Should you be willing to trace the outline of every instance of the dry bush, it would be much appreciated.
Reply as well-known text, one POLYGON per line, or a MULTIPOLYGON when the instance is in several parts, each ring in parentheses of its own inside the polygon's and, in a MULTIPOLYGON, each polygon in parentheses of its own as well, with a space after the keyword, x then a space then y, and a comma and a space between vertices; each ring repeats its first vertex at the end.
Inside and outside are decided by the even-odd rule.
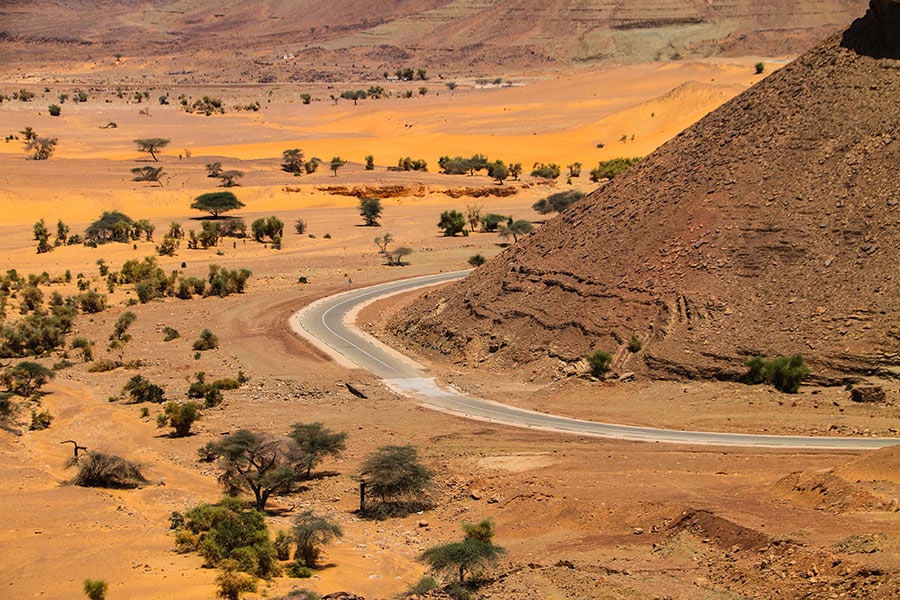
POLYGON ((147 479, 143 475, 138 464, 127 460, 121 457, 98 452, 92 452, 84 459, 78 462, 79 471, 71 483, 83 487, 95 487, 125 489, 137 488, 147 483, 147 479))

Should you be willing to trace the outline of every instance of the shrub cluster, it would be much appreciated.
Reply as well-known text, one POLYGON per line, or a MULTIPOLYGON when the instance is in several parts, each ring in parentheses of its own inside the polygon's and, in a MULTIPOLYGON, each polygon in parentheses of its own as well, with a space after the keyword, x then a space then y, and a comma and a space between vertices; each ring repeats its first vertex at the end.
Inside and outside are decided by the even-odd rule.
POLYGON ((590 180, 596 183, 602 179, 612 179, 620 175, 632 166, 638 163, 642 157, 620 157, 613 159, 600 162, 597 168, 590 170, 590 180))
POLYGON ((214 567, 229 559, 237 562, 238 569, 256 576, 267 578, 281 574, 274 547, 269 536, 263 513, 245 508, 244 502, 233 498, 223 498, 218 504, 199 504, 182 515, 173 512, 173 523, 180 523, 175 529, 176 545, 179 552, 196 552, 203 556, 208 566, 214 567))
POLYGON ((805 364, 802 354, 798 353, 789 357, 779 356, 769 361, 758 355, 746 360, 745 365, 750 369, 743 379, 746 384, 755 384, 766 383, 785 393, 797 393, 801 384, 811 372, 805 364))

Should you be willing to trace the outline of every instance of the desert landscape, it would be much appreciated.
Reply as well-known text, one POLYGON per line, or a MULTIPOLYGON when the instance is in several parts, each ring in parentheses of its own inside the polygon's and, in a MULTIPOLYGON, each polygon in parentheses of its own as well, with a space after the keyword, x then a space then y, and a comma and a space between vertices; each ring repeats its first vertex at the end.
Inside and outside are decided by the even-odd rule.
POLYGON ((0 431, 0 598, 394 598, 579 599, 896 598, 900 593, 900 315, 897 164, 897 2, 751 3, 603 3, 590 15, 580 3, 442 2, 344 2, 298 10, 290 2, 224 3, 215 15, 200 2, 21 3, 0 6, 0 213, 3 419, 0 431), (375 301, 356 314, 355 325, 422 364, 439 382, 468 394, 535 411, 605 422, 678 430, 885 440, 873 451, 757 448, 619 441, 466 419, 394 393, 373 374, 344 366, 290 328, 292 314, 331 294, 407 277, 473 268, 467 280, 375 301), (222 461, 201 460, 202 452, 246 429, 284 440, 298 423, 346 433, 346 447, 268 498, 264 519, 272 542, 308 510, 341 529, 306 571, 288 559, 249 589, 225 595, 222 574, 248 579, 179 546, 178 517, 225 496, 222 461), (414 510, 382 519, 358 510, 367 460, 381 447, 410 445, 435 476, 414 510), (467 572, 469 586, 453 586, 456 571, 433 574, 422 552, 461 539, 464 525, 486 520, 504 554, 467 572), (795 394, 741 382, 748 358, 803 353, 812 372, 795 394), (147 482, 132 490, 72 484, 85 460, 100 452, 138 463, 147 482), (140 401, 134 378, 176 404, 206 401, 186 435, 178 435, 166 402, 140 401), (68 313, 74 318, 58 342, 21 342, 21 324, 68 313), (109 210, 134 220, 123 242, 91 243, 91 227, 109 210), (475 222, 451 237, 438 224, 449 211, 504 216, 496 231, 475 222), (27 360, 53 372, 37 392, 17 393, 13 368, 27 360), (587 195, 559 215, 539 213, 533 204, 561 192, 587 195), (218 219, 192 202, 227 191, 241 202, 218 219), (612 180, 589 173, 602 162, 637 157, 643 160, 612 180), (448 175, 444 158, 485 156, 481 169, 448 175), (608 372, 592 375, 587 354, 609 350, 608 372), (362 199, 379 199, 377 227, 364 224, 362 199), (246 235, 218 231, 234 218, 243 221, 246 235), (90 596, 84 580, 105 581, 105 595, 90 596), (492 178, 498 160, 522 174, 492 178), (164 140, 152 154, 135 140, 164 140), (511 235, 518 220, 535 230, 511 235), (47 159, 31 159, 51 139, 47 159), (293 173, 289 150, 303 152, 293 173), (556 164, 557 176, 531 172, 556 164), (128 279, 143 267, 152 280, 128 279), (198 384, 231 380, 222 390, 198 384), (218 340, 198 347, 207 330, 218 340))

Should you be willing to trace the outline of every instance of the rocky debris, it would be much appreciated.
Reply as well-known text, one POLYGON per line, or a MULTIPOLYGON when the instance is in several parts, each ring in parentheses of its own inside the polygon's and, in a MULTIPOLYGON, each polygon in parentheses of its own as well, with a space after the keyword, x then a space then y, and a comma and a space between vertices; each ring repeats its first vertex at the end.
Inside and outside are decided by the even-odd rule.
POLYGON ((859 403, 871 403, 884 402, 886 397, 886 391, 880 386, 859 386, 851 389, 851 401, 859 403))
POLYGON ((858 51, 865 43, 881 40, 873 15, 883 3, 875 2, 869 15, 849 28, 856 45, 848 47, 839 33, 713 112, 625 173, 546 223, 539 230, 450 287, 426 293, 389 324, 393 333, 407 338, 435 356, 527 378, 557 378, 597 348, 614 354, 613 370, 660 378, 737 379, 743 374, 745 358, 758 354, 771 357, 801 353, 820 382, 846 381, 862 374, 893 377, 900 371, 896 324, 900 321, 900 219, 896 167, 900 162, 900 71, 896 60, 858 51), (633 334, 644 342, 637 354, 624 351, 633 334))

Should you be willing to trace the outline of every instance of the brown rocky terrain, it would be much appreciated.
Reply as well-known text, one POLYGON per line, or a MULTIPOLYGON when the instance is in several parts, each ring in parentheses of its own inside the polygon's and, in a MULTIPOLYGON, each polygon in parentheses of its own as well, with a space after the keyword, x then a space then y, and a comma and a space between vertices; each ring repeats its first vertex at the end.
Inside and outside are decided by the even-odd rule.
POLYGON ((147 3, 56 1, 39 0, 34 2, 8 2, 0 6, 0 56, 16 57, 0 65, 0 79, 17 78, 99 84, 333 82, 379 79, 401 67, 428 67, 432 75, 460 77, 505 77, 525 70, 547 72, 572 65, 677 60, 715 56, 792 56, 864 12, 865 0, 785 1, 718 0, 614 1, 587 3, 573 0, 498 2, 447 0, 371 2, 345 0, 301 6, 285 0, 218 3, 213 10, 206 2, 162 0, 147 3), (125 61, 141 67, 137 73, 121 68, 125 61), (62 54, 68 69, 59 69, 62 54))
POLYGON ((394 329, 421 346, 454 359, 502 371, 527 365, 519 374, 556 372, 598 348, 614 352, 616 369, 645 372, 657 377, 735 378, 744 372, 743 361, 751 355, 804 354, 818 380, 900 376, 900 283, 895 266, 900 262, 900 192, 895 170, 900 161, 900 60, 894 32, 885 26, 900 8, 897 2, 874 2, 868 16, 716 110, 631 169, 453 287, 429 294, 395 322, 394 329), (643 351, 633 355, 624 348, 633 334, 643 341, 643 351))

